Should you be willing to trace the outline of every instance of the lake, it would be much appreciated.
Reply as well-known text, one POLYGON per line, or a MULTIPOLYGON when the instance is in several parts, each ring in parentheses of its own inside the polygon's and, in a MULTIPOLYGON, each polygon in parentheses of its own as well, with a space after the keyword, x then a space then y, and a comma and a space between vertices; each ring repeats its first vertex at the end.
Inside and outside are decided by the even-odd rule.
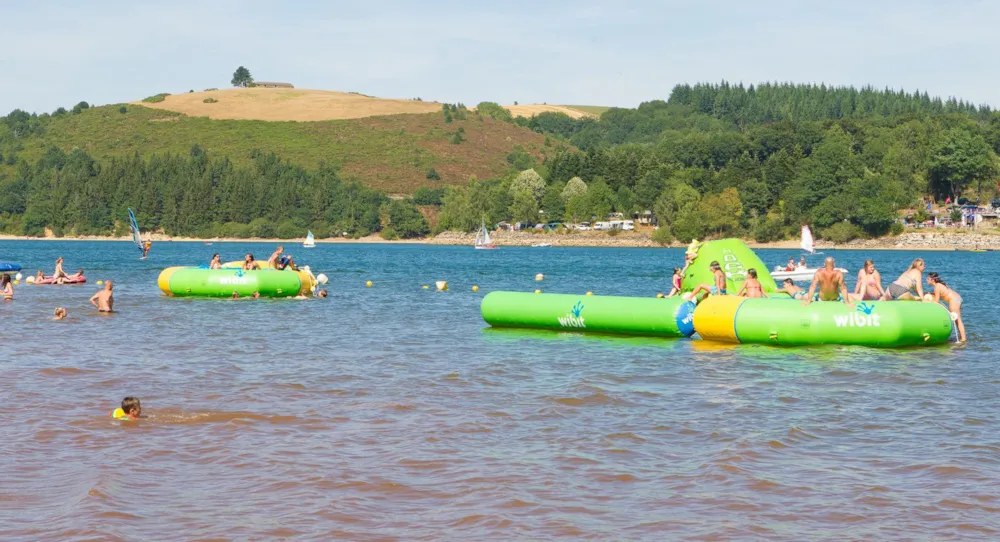
MULTIPOLYGON (((756 539, 779 540, 996 539, 1000 530, 1000 384, 997 294, 989 278, 1000 262, 998 253, 827 251, 852 274, 871 256, 888 284, 918 255, 964 296, 969 345, 899 350, 835 347, 791 348, 489 329, 479 315, 479 301, 490 291, 507 290, 649 296, 669 290, 672 267, 683 263, 682 249, 503 248, 495 252, 448 246, 321 244, 313 250, 287 244, 296 261, 330 277, 326 300, 222 300, 166 298, 155 284, 164 266, 207 264, 214 251, 233 261, 249 250, 265 260, 273 244, 155 242, 148 260, 140 262, 135 246, 124 242, 0 241, 0 260, 51 273, 56 256, 64 256, 68 273, 83 267, 89 280, 84 286, 16 286, 15 301, 0 303, 0 378, 0 540, 443 540, 575 540, 756 539), (98 315, 87 302, 101 279, 115 281, 116 315, 98 315), (113 422, 107 415, 127 394, 141 398, 146 419, 133 423, 113 422), (55 306, 68 308, 68 320, 51 321, 55 306), (434 292, 436 280, 448 280, 450 291, 434 292)), ((795 251, 759 251, 769 268, 786 262, 795 251)))

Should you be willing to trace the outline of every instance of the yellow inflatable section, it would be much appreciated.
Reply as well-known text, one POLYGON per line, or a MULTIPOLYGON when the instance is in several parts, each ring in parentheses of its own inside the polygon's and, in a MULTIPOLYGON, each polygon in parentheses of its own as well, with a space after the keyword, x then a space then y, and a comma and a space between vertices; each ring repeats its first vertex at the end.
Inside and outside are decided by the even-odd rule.
POLYGON ((747 298, 728 295, 710 295, 700 303, 694 313, 694 326, 697 333, 705 340, 738 343, 739 341, 736 331, 735 323, 736 315, 740 307, 747 298))

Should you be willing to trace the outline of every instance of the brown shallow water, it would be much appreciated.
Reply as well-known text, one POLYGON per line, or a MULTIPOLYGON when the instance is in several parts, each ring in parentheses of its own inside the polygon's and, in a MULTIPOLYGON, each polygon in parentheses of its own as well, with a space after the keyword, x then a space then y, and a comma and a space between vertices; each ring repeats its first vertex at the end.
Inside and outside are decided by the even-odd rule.
MULTIPOLYGON (((669 284, 663 268, 681 255, 678 250, 510 249, 486 256, 456 247, 322 247, 301 255, 333 279, 329 301, 221 301, 161 299, 154 284, 158 269, 173 263, 201 263, 203 252, 243 250, 235 245, 160 244, 149 262, 133 261, 127 247, 108 243, 0 243, 0 258, 49 264, 58 252, 93 277, 117 280, 119 314, 102 318, 84 308, 95 287, 19 287, 14 302, 0 305, 0 379, 0 540, 380 540, 609 539, 800 540, 995 539, 1000 536, 1000 372, 995 351, 997 318, 975 279, 994 255, 963 263, 952 280, 967 299, 966 321, 974 342, 966 347, 887 351, 853 348, 784 349, 484 329, 477 310, 482 293, 496 289, 534 289, 533 273, 545 272, 545 290, 647 295, 669 284), (128 393, 141 397, 147 418, 135 423, 112 422, 106 414, 128 393), (441 278, 451 281, 452 291, 439 294, 419 288, 441 278), (56 303, 70 308, 69 321, 48 321, 56 303)), ((880 254, 883 270, 903 266, 913 254, 880 254)), ((868 255, 840 251, 837 257, 853 268, 868 255)), ((942 268, 954 255, 927 254, 931 267, 942 268)), ((787 255, 764 252, 773 265, 787 255)))

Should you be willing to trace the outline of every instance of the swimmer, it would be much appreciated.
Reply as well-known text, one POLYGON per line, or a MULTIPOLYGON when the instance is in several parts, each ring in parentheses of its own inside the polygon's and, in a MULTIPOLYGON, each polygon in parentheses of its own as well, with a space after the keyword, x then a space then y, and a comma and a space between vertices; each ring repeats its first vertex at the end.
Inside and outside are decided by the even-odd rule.
POLYGON ((53 320, 61 320, 67 318, 67 312, 65 308, 61 307, 57 307, 54 311, 54 316, 53 320))
POLYGON ((934 302, 940 303, 943 299, 948 305, 949 311, 957 316, 955 321, 959 335, 959 342, 965 343, 967 339, 963 321, 961 317, 961 307, 963 300, 961 296, 956 291, 949 287, 945 283, 936 272, 930 272, 927 277, 927 283, 934 288, 934 302))
POLYGON ((260 293, 257 291, 256 291, 252 294, 252 298, 255 300, 256 300, 260 298, 260 293))
POLYGON ((790 295, 794 299, 804 299, 806 295, 806 291, 803 289, 795 285, 793 280, 791 278, 787 278, 783 281, 783 285, 780 291, 783 291, 790 295))
POLYGON ((727 295, 727 279, 726 275, 722 270, 718 261, 712 261, 709 268, 713 271, 714 285, 701 284, 689 293, 689 299, 696 299, 700 292, 704 291, 712 295, 727 295))
POLYGON ((317 297, 322 298, 327 298, 328 294, 327 290, 323 289, 320 289, 317 293, 317 297))
POLYGON ((240 299, 240 295, 239 295, 238 291, 234 291, 231 298, 234 299, 240 299))
POLYGON ((683 276, 682 271, 680 268, 675 267, 671 281, 672 283, 672 288, 670 292, 667 297, 672 297, 681 293, 682 280, 683 276))
POLYGON ((209 265, 209 269, 221 269, 222 267, 220 256, 218 253, 214 253, 209 265))
POLYGON ((114 301, 113 296, 113 284, 111 280, 105 282, 104 288, 93 295, 90 299, 91 304, 100 312, 104 312, 108 313, 113 312, 113 305, 114 301))
POLYGON ((855 306, 850 302, 843 275, 843 273, 835 269, 835 261, 833 257, 827 257, 824 262, 824 267, 816 271, 814 278, 806 297, 803 301, 803 305, 807 305, 815 299, 817 301, 837 301, 844 302, 848 307, 852 308, 855 306), (818 285, 820 291, 813 297, 818 285))
POLYGON ((757 278, 757 274, 756 269, 752 268, 747 271, 747 277, 737 295, 749 298, 769 298, 769 296, 764 292, 760 283, 757 278))
POLYGON ((141 417, 141 413, 142 411, 140 401, 137 397, 125 397, 121 403, 121 407, 115 409, 110 413, 111 417, 117 420, 128 420, 133 421, 141 417))
POLYGON ((5 272, 0 279, 0 293, 4 300, 12 300, 14 295, 13 285, 9 274, 5 272))

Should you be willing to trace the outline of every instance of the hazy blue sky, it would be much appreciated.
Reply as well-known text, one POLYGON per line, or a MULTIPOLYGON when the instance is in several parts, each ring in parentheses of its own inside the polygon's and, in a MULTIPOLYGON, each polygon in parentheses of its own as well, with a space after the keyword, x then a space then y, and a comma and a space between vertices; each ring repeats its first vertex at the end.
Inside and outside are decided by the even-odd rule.
POLYGON ((0 0, 5 53, 0 56, 0 115, 17 108, 41 112, 85 100, 97 104, 124 102, 157 93, 228 87, 234 69, 242 63, 260 80, 288 81, 301 88, 356 91, 383 97, 430 99, 471 104, 483 101, 634 106, 642 101, 666 97, 677 82, 720 81, 752 83, 766 80, 902 87, 999 106, 1000 2, 967 0, 765 1, 526 1, 486 2, 373 0, 365 2, 190 0, 150 2, 93 1, 89 2, 0 0))

